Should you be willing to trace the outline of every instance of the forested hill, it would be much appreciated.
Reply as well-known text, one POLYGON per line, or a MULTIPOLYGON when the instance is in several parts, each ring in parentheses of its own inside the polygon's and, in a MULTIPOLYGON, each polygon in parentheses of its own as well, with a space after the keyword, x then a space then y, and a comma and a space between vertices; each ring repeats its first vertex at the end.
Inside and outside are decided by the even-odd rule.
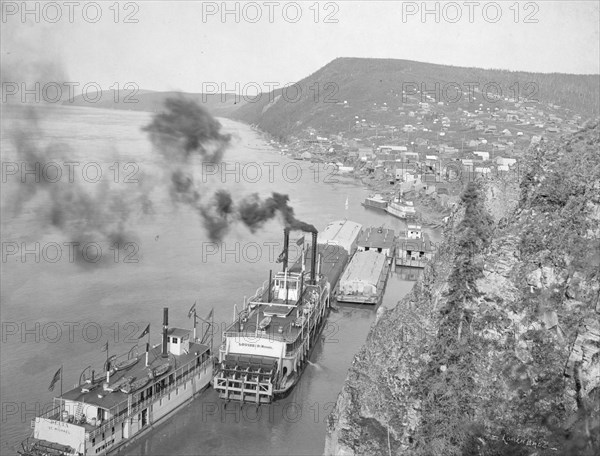
POLYGON ((446 102, 443 111, 462 109, 473 111, 481 102, 485 106, 512 108, 515 103, 504 99, 536 100, 541 109, 546 109, 549 104, 570 110, 587 118, 598 116, 600 101, 600 75, 546 74, 458 67, 394 59, 338 58, 297 83, 300 90, 289 88, 285 93, 280 89, 261 97, 257 102, 247 103, 231 114, 233 118, 257 125, 262 129, 276 136, 287 136, 309 127, 316 128, 325 133, 334 133, 347 130, 349 126, 354 124, 356 115, 363 117, 386 104, 387 111, 376 117, 384 123, 391 124, 399 120, 398 110, 406 107, 417 99, 428 100, 420 94, 410 100, 405 97, 422 87, 432 95, 434 103, 439 101, 446 102), (485 88, 490 97, 484 97, 480 91, 485 88), (454 83, 464 91, 458 95, 454 83), (502 95, 502 100, 491 99, 495 95, 502 95), (475 101, 468 97, 469 92, 475 95, 475 101), (437 83, 440 89, 438 94, 434 93, 437 83), (446 92, 442 88, 451 83, 446 92), (457 102, 447 102, 459 98, 457 102))

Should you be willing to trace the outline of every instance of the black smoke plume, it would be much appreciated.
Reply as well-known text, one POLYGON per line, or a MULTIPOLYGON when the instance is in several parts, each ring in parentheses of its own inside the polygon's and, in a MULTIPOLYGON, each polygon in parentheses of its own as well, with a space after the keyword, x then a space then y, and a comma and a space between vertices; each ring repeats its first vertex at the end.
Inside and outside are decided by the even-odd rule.
POLYGON ((231 135, 220 133, 221 124, 215 119, 201 106, 196 101, 179 98, 166 98, 163 111, 155 115, 151 123, 142 129, 149 133, 152 144, 169 159, 179 162, 186 162, 192 154, 197 153, 202 157, 203 161, 215 163, 220 161, 226 147, 230 143, 231 135))
POLYGON ((299 230, 307 232, 318 232, 314 226, 296 219, 293 208, 289 206, 289 196, 274 192, 269 198, 261 199, 256 193, 242 198, 235 207, 230 193, 224 190, 218 190, 209 202, 200 206, 199 210, 210 238, 214 242, 221 241, 232 223, 239 221, 249 228, 252 233, 263 227, 265 223, 280 215, 285 226, 293 230, 299 230))
POLYGON ((190 205, 199 210, 198 203, 201 196, 196 188, 190 166, 190 157, 195 154, 199 155, 204 162, 215 163, 219 162, 231 139, 231 135, 221 133, 221 124, 196 102, 182 97, 165 99, 163 111, 155 114, 150 124, 142 128, 148 135, 155 149, 164 156, 169 165, 171 174, 170 181, 170 194, 173 201, 190 205))

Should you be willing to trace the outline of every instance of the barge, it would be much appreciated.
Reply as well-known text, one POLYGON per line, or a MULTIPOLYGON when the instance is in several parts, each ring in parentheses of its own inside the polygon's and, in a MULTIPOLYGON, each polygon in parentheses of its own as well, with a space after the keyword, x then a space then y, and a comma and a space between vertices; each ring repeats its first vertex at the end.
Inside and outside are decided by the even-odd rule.
POLYGON ((380 194, 375 194, 365 198, 365 201, 361 204, 366 208, 377 209, 387 211, 388 201, 383 198, 380 194))
POLYGON ((360 304, 377 304, 381 301, 387 281, 390 265, 385 254, 372 250, 367 251, 357 251, 353 257, 344 273, 340 279, 339 292, 337 296, 337 301, 360 304))
MULTIPOLYGON (((106 345, 107 359, 102 368, 96 370, 89 366, 81 373, 78 383, 63 394, 62 389, 62 367, 56 372, 49 389, 53 389, 59 378, 61 383, 61 395, 54 398, 52 408, 31 421, 32 436, 24 441, 18 453, 25 456, 80 456, 108 454, 139 437, 188 402, 208 386, 213 376, 214 361, 211 355, 209 346, 195 338, 195 330, 168 327, 168 309, 164 308, 162 343, 151 347, 148 341, 145 353, 138 354, 137 346, 122 356, 108 356, 108 341, 106 345)), ((149 325, 140 337, 149 333, 149 325)))
POLYGON ((283 264, 282 271, 275 274, 269 273, 269 277, 250 299, 245 298, 240 311, 235 305, 233 322, 225 329, 219 351, 219 362, 213 385, 221 399, 260 404, 269 403, 288 394, 300 378, 324 325, 339 278, 350 257, 355 252, 361 225, 348 221, 331 222, 321 236, 313 231, 310 245, 305 245, 304 236, 296 243, 302 246, 302 255, 292 266, 288 267, 289 229, 284 229, 284 249, 281 256, 283 264))

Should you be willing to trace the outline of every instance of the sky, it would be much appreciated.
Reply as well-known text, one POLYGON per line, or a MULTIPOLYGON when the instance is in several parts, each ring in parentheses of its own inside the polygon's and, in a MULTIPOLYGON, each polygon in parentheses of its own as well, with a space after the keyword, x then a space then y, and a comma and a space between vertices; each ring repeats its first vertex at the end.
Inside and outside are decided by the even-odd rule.
POLYGON ((79 86, 93 82, 103 89, 134 83, 140 89, 204 92, 214 84, 230 89, 252 83, 268 91, 269 83, 285 84, 300 80, 338 57, 363 57, 403 59, 451 65, 528 71, 591 74, 600 74, 600 1, 411 2, 389 1, 289 2, 285 1, 229 2, 174 1, 94 2, 26 2, 2 1, 1 44, 2 81, 67 80, 79 86))

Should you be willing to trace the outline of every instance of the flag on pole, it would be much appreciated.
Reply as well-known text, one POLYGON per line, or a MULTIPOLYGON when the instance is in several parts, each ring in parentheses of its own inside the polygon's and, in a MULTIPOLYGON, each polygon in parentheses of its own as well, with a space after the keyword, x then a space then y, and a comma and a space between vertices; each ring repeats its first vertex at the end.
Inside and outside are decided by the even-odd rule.
POLYGON ((52 392, 57 381, 62 378, 62 365, 56 372, 50 384, 48 390, 52 392))
POLYGON ((278 257, 276 261, 278 263, 280 263, 284 261, 286 253, 284 249, 278 257))
POLYGON ((213 315, 214 309, 211 309, 209 313, 206 318, 207 321, 211 319, 213 315))
POLYGON ((138 338, 139 339, 140 339, 146 335, 149 334, 150 326, 150 324, 148 324, 146 328, 141 334, 138 338))
POLYGON ((194 303, 190 309, 188 313, 188 318, 191 318, 195 309, 196 305, 196 302, 194 302, 194 303))
POLYGON ((299 246, 304 244, 305 237, 303 236, 297 240, 296 243, 299 246))
POLYGON ((107 352, 108 350, 108 339, 106 343, 106 344, 102 346, 102 352, 107 352))

